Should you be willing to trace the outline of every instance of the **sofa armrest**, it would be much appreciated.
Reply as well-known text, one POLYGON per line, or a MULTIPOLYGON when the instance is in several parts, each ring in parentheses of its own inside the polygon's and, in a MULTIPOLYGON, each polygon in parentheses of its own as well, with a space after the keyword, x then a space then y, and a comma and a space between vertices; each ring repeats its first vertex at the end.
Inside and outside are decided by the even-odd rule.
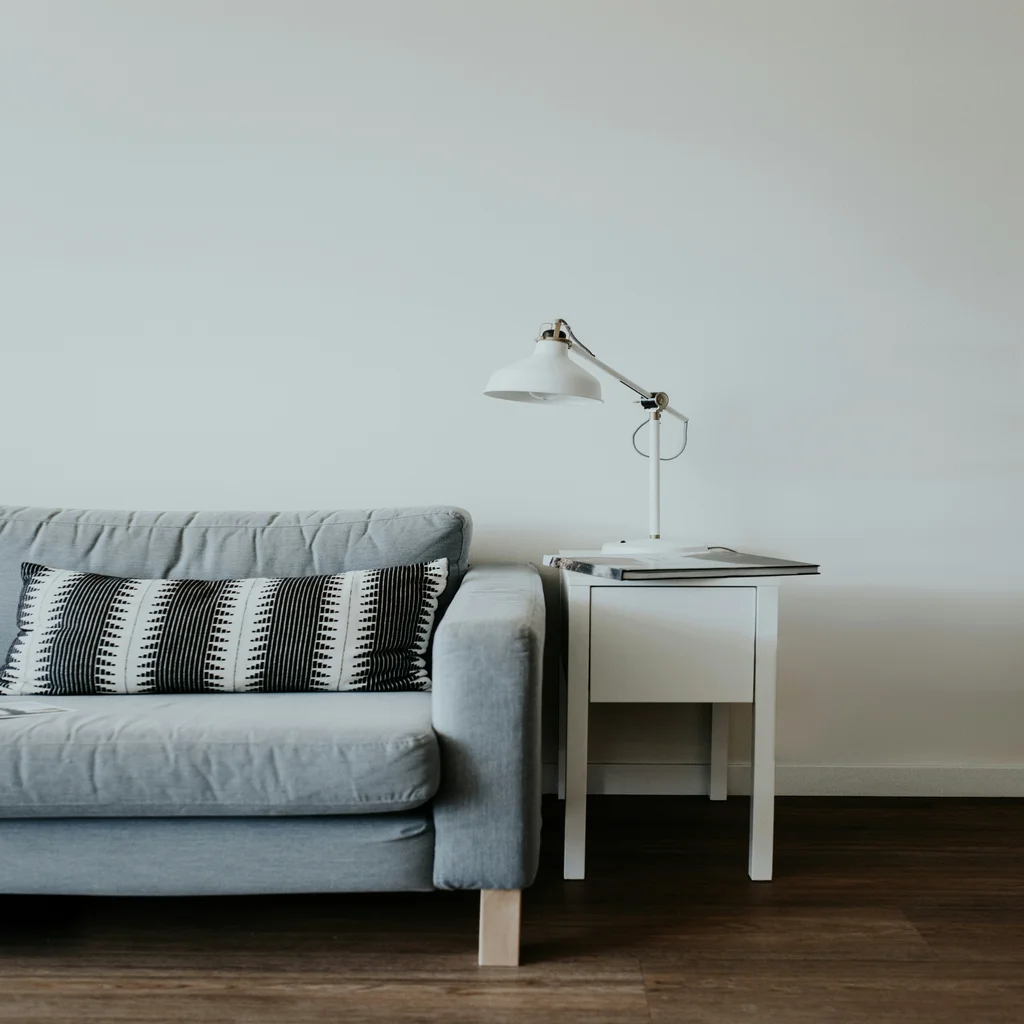
POLYGON ((433 802, 435 830, 434 885, 442 889, 519 889, 531 884, 536 874, 540 841, 541 755, 541 696, 545 611, 540 577, 534 566, 493 565, 471 567, 435 632, 432 657, 433 723, 441 749, 441 787, 433 802))

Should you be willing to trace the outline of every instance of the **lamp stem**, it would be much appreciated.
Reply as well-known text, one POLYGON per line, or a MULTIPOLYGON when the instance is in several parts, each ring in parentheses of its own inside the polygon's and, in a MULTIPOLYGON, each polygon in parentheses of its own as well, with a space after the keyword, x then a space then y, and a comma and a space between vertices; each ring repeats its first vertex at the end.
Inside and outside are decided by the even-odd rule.
POLYGON ((660 474, 661 470, 660 443, 661 409, 655 408, 650 411, 649 434, 649 529, 650 539, 659 539, 661 534, 660 519, 660 474))

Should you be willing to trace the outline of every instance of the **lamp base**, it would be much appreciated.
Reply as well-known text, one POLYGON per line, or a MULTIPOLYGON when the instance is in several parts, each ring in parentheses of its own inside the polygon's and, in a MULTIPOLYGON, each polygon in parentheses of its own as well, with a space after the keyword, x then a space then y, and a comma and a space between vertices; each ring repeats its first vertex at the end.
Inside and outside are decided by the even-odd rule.
POLYGON ((686 545, 662 538, 644 538, 646 539, 627 540, 603 543, 601 550, 603 554, 620 555, 642 555, 648 557, 682 557, 705 553, 709 550, 710 545, 686 545))

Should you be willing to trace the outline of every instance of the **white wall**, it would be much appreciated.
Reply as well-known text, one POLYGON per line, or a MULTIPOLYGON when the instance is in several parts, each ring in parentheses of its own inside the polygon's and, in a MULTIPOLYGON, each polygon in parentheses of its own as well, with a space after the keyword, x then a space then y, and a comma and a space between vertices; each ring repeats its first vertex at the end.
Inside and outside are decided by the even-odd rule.
MULTIPOLYGON (((793 582, 783 593, 779 741, 782 783, 794 790, 928 791, 959 777, 959 792, 1024 792, 1024 547, 1020 527, 1024 487, 1024 141, 1024 6, 1011 0, 828 0, 449 2, 49 2, 24 0, 0 4, 0 327, 4 391, 0 461, 6 502, 74 506, 287 508, 451 502, 469 507, 477 522, 476 557, 526 558, 644 530, 644 464, 628 447, 639 411, 610 386, 600 411, 544 410, 485 400, 479 391, 492 368, 527 353, 538 322, 564 315, 597 354, 671 397, 693 417, 689 452, 665 469, 665 534, 821 561, 823 577, 793 582)), ((699 761, 704 755, 693 712, 638 709, 622 730, 595 722, 598 760, 699 761)))

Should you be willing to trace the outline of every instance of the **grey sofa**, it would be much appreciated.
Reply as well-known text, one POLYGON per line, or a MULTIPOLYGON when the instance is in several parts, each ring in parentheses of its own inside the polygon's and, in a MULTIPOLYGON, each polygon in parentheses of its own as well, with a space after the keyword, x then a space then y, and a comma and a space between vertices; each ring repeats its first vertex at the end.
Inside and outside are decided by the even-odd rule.
POLYGON ((450 573, 431 650, 432 693, 138 695, 46 698, 68 712, 0 721, 0 892, 161 895, 481 889, 480 963, 513 965, 518 959, 520 890, 535 878, 540 838, 540 700, 544 613, 539 577, 532 566, 467 566, 472 524, 465 510, 447 507, 281 513, 139 513, 0 507, 0 652, 6 652, 15 634, 22 561, 129 577, 215 578, 319 574, 449 558, 450 573))

